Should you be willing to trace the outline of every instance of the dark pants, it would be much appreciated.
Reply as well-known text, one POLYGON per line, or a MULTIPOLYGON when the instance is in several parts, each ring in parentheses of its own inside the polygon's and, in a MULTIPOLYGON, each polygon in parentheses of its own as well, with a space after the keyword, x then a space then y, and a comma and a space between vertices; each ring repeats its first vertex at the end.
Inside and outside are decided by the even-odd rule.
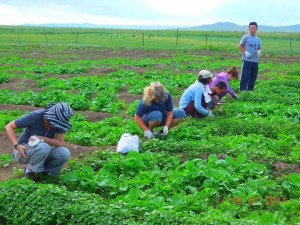
POLYGON ((252 91, 254 90, 254 86, 258 73, 258 63, 256 62, 251 62, 243 60, 242 64, 242 68, 240 84, 240 91, 252 91))
MULTIPOLYGON (((203 118, 207 115, 203 115, 199 113, 196 109, 194 105, 194 101, 191 101, 188 105, 184 110, 186 114, 186 115, 191 116, 195 118, 203 118)), ((204 97, 202 94, 201 103, 202 107, 206 109, 208 106, 208 105, 205 101, 204 97)))

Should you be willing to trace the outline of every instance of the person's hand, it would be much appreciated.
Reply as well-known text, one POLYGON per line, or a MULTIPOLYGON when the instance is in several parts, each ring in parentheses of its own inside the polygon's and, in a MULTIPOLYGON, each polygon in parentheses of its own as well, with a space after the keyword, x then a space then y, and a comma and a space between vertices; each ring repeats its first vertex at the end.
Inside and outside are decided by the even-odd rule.
POLYGON ((163 134, 162 132, 163 135, 167 135, 169 130, 168 126, 164 126, 163 129, 163 134))
POLYGON ((257 56, 260 57, 261 55, 261 50, 257 50, 257 56))
POLYGON ((154 138, 154 136, 153 132, 152 132, 149 130, 145 130, 144 133, 144 137, 149 140, 153 138, 154 138))
POLYGON ((23 145, 18 145, 16 149, 21 157, 27 159, 28 159, 28 158, 25 153, 25 149, 26 150, 28 149, 23 145))
POLYGON ((248 59, 251 58, 251 54, 247 51, 244 52, 246 58, 248 59))
POLYGON ((215 117, 214 116, 211 110, 208 110, 208 115, 207 116, 211 117, 215 117))

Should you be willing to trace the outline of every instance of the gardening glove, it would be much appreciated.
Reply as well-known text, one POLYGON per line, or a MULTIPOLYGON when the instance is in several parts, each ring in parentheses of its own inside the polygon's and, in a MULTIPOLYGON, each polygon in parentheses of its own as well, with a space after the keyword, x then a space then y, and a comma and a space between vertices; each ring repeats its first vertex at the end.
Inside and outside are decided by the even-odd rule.
POLYGON ((163 135, 167 135, 168 134, 168 130, 169 130, 168 126, 164 126, 163 129, 163 135))
POLYGON ((247 51, 244 52, 246 58, 248 59, 251 58, 251 54, 247 51))
POLYGON ((261 55, 261 50, 257 50, 257 56, 260 57, 261 55))
POLYGON ((215 117, 214 116, 211 110, 208 110, 208 115, 207 116, 211 117, 215 117))
POLYGON ((144 137, 149 140, 153 138, 154 138, 154 134, 149 130, 145 130, 144 133, 144 137))

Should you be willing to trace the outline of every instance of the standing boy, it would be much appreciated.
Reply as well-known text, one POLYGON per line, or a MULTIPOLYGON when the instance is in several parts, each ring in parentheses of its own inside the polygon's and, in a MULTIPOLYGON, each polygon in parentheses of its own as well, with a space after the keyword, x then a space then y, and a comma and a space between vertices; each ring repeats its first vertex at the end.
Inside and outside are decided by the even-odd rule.
POLYGON ((240 42, 240 50, 243 52, 242 57, 242 67, 241 72, 240 87, 240 91, 253 91, 258 72, 258 66, 259 58, 261 54, 261 43, 260 39, 256 36, 256 32, 258 28, 257 23, 255 22, 250 22, 249 25, 249 33, 243 36, 240 42))

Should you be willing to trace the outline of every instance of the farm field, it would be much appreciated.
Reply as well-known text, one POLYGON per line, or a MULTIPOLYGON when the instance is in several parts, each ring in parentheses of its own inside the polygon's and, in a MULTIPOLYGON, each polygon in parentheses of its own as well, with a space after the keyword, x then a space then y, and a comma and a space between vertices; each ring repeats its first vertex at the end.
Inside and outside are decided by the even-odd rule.
MULTIPOLYGON (((238 100, 228 101, 216 110, 214 119, 208 118, 200 120, 188 118, 176 128, 171 130, 165 139, 142 140, 143 134, 133 120, 134 113, 143 93, 143 88, 153 81, 160 81, 172 95, 176 108, 183 90, 194 82, 200 69, 207 69, 214 73, 225 71, 232 66, 241 67, 241 57, 239 51, 231 46, 200 49, 101 48, 92 46, 30 45, 13 45, 7 44, 0 47, 0 136, 2 144, 0 158, 1 181, 0 186, 0 224, 190 224, 300 224, 300 97, 300 71, 299 67, 300 57, 298 53, 279 53, 266 51, 262 57, 255 91, 239 93, 238 100), (22 168, 11 161, 10 155, 11 147, 4 131, 4 125, 34 109, 43 108, 48 102, 68 102, 76 113, 71 119, 72 127, 65 137, 73 157, 57 179, 46 179, 38 184, 21 177, 22 168), (131 152, 126 156, 115 153, 117 143, 123 133, 137 134, 141 138, 140 153, 131 152)), ((234 80, 231 85, 237 92, 239 82, 234 80)))

